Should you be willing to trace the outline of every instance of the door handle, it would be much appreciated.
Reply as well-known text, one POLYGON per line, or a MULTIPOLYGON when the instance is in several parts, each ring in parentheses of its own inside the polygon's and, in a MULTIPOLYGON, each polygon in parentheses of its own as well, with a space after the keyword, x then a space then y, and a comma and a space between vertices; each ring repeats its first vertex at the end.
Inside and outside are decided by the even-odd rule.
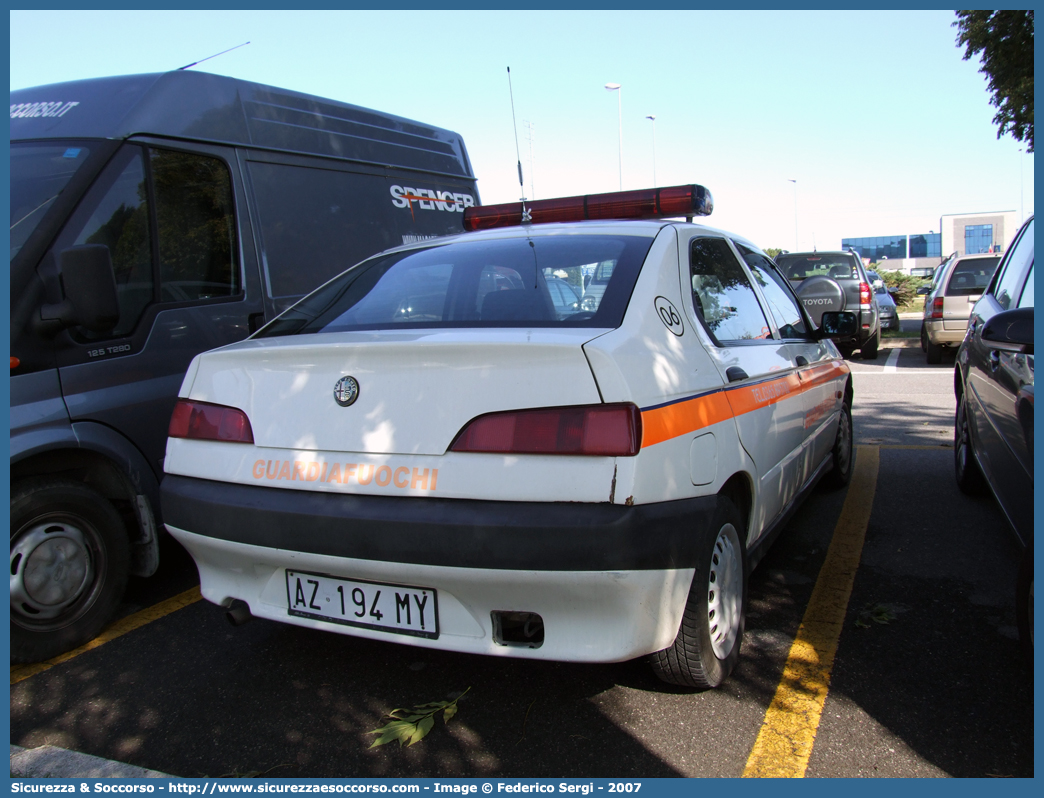
POLYGON ((989 359, 990 367, 992 371, 996 371, 1000 365, 1000 352, 997 350, 990 350, 989 359))
POLYGON ((726 375, 730 383, 745 380, 749 378, 747 373, 741 368, 737 366, 731 366, 726 371, 726 375))
POLYGON ((807 366, 810 362, 803 356, 799 355, 795 358, 797 366, 802 367, 807 366))

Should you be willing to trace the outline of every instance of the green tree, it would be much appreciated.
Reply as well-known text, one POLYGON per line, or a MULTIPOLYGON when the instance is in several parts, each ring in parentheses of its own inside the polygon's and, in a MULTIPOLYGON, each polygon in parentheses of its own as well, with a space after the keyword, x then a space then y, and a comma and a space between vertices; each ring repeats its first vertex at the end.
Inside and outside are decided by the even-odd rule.
POLYGON ((766 252, 764 253, 774 260, 783 250, 779 248, 767 248, 762 251, 766 252))
POLYGON ((993 120, 998 127, 998 138, 1008 131, 1019 141, 1027 143, 1028 152, 1034 151, 1033 112, 1034 35, 1033 28, 1034 10, 957 10, 957 20, 952 24, 959 29, 957 45, 965 47, 964 61, 981 52, 981 72, 987 75, 992 96, 990 102, 999 109, 993 120))

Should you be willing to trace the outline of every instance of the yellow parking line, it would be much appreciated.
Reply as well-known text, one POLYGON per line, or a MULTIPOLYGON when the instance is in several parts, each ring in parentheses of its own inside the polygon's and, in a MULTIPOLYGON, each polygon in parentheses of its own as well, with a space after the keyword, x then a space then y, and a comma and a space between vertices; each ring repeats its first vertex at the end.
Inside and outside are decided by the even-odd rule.
POLYGON ((200 589, 198 585, 185 592, 119 620, 108 627, 97 637, 80 647, 43 662, 28 665, 12 666, 9 684, 15 684, 50 668, 87 652, 184 607, 201 600, 200 589))
POLYGON ((852 480, 831 543, 798 632, 789 653, 782 676, 742 775, 746 778, 803 777, 807 768, 828 690, 831 670, 859 562, 876 487, 880 455, 878 446, 859 446, 852 480))

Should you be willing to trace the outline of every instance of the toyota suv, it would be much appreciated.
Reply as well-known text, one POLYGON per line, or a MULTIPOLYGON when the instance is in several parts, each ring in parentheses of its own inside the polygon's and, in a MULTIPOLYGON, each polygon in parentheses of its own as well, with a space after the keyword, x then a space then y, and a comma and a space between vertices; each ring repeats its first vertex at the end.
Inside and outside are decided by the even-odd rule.
POLYGON ((863 359, 872 360, 877 358, 881 335, 880 312, 877 298, 858 254, 850 251, 817 252, 782 253, 775 259, 779 269, 788 279, 805 306, 813 322, 818 324, 823 312, 852 311, 858 319, 856 332, 849 338, 836 340, 838 348, 846 358, 858 348, 863 359))

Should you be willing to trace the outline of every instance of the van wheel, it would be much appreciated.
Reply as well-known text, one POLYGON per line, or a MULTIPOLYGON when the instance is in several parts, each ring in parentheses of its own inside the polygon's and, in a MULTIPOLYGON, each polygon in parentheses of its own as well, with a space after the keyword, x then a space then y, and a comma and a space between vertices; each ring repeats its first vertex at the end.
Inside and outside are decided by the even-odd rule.
POLYGON ((728 497, 718 496, 712 527, 714 534, 704 551, 700 552, 679 630, 672 646, 650 656, 651 665, 658 677, 668 683, 701 689, 716 688, 730 675, 738 660, 743 635, 746 599, 746 555, 744 541, 744 525, 739 511, 728 497))
POLYGON ((879 329, 866 343, 860 350, 862 359, 867 360, 877 360, 881 334, 879 329))
POLYGON ((967 495, 980 495, 984 493, 986 488, 985 479, 972 450, 971 443, 970 423, 967 415, 966 396, 963 392, 958 402, 955 420, 954 455, 956 481, 960 490, 967 495))
POLYGON ((925 347, 927 363, 932 364, 937 364, 941 362, 943 350, 942 346, 934 344, 926 335, 925 342, 925 347))
POLYGON ((1033 657, 1033 545, 1032 541, 1024 551, 1020 563, 1016 586, 1016 613, 1020 644, 1028 663, 1032 667, 1033 657))
POLYGON ((837 433, 831 454, 833 462, 833 467, 823 478, 824 487, 835 490, 843 488, 850 482, 853 470, 854 450, 854 431, 851 416, 850 404, 847 399, 842 406, 839 418, 837 433))
POLYGON ((129 572, 129 542, 124 522, 110 502, 90 487, 75 481, 56 478, 32 479, 15 486, 12 490, 10 580, 11 610, 10 634, 12 663, 28 663, 49 659, 85 643, 99 633, 113 613, 124 592, 129 572))
POLYGON ((925 323, 922 321, 920 332, 920 340, 922 352, 927 352, 927 343, 928 341, 926 327, 925 323))

